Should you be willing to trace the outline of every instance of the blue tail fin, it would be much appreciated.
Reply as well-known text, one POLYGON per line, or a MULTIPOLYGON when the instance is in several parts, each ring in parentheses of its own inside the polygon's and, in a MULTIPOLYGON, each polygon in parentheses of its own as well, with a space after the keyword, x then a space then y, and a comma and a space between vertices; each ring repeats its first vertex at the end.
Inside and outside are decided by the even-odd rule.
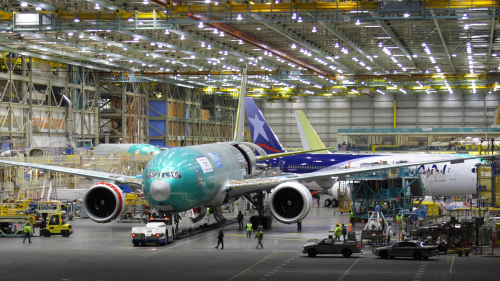
POLYGON ((286 152, 283 148, 277 137, 267 123, 259 108, 256 105, 252 98, 247 97, 245 103, 245 108, 248 121, 251 133, 253 143, 254 143, 261 147, 269 154, 279 153, 286 152))

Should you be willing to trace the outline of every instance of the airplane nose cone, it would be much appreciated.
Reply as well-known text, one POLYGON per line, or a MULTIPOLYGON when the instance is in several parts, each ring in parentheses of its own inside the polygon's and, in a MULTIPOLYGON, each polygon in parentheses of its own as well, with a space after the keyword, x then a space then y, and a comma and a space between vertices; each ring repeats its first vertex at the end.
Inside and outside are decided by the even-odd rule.
POLYGON ((153 199, 157 201, 163 201, 169 198, 169 196, 171 192, 171 188, 169 183, 163 180, 155 180, 157 181, 153 181, 150 185, 150 194, 153 199))

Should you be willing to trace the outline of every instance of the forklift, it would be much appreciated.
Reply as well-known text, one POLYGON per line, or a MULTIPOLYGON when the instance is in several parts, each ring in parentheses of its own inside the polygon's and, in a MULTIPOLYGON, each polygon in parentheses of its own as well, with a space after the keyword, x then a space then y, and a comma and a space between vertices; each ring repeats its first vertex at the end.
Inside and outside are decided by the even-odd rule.
POLYGON ((66 223, 65 219, 66 215, 61 211, 61 201, 39 201, 37 210, 38 214, 42 217, 42 221, 39 222, 40 230, 40 235, 43 235, 45 237, 49 237, 52 235, 61 235, 64 237, 69 237, 73 233, 72 224, 66 223))

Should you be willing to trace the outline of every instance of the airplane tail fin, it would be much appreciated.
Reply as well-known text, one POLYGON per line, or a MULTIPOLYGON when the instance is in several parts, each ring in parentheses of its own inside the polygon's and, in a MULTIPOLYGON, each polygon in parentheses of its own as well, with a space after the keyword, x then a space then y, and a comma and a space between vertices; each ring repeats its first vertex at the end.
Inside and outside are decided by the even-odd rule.
POLYGON ((240 94, 237 113, 235 129, 234 130, 233 142, 239 143, 238 144, 243 142, 244 131, 244 127, 245 105, 246 95, 247 73, 247 69, 246 66, 243 70, 243 74, 242 76, 240 94))
MULTIPOLYGON (((304 150, 312 150, 316 149, 325 148, 325 147, 321 140, 314 129, 311 125, 308 120, 304 114, 301 110, 296 110, 295 115, 297 124, 302 145, 304 150)), ((325 150, 317 153, 329 153, 325 150)))
POLYGON ((286 152, 279 141, 278 137, 274 133, 267 123, 262 113, 255 103, 251 97, 247 97, 245 103, 245 107, 248 121, 253 142, 264 149, 268 154, 281 153, 286 152))

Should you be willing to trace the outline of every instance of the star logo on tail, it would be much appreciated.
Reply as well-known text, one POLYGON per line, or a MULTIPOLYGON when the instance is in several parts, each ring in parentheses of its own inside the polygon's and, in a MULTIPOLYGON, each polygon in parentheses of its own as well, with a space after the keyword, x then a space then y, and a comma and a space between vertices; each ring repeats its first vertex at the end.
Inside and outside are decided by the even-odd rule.
POLYGON ((260 135, 267 141, 269 141, 266 133, 264 129, 265 121, 262 121, 259 119, 257 114, 256 113, 254 118, 248 117, 249 122, 251 123, 254 128, 253 141, 255 143, 258 136, 259 135, 260 135))

